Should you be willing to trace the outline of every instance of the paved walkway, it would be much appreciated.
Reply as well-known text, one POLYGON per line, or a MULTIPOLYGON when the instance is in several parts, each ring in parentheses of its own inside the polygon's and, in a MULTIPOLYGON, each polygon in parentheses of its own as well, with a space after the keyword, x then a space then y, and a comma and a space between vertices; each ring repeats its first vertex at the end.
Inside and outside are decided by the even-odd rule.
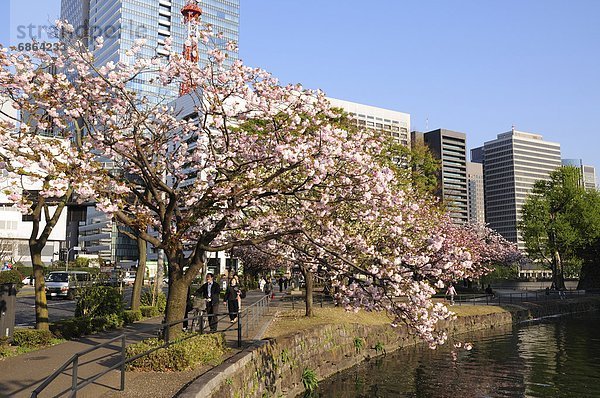
MULTIPOLYGON (((121 334, 122 330, 85 337, 41 350, 0 361, 0 397, 29 397, 35 388, 76 353, 105 342, 121 334)), ((183 387, 211 368, 206 367, 194 371, 163 374, 151 372, 126 372, 126 391, 119 392, 120 376, 119 371, 113 371, 78 392, 78 397, 172 397, 183 387)), ((120 358, 120 342, 114 342, 108 347, 99 349, 81 358, 78 373, 79 383, 117 363, 120 358)), ((127 326, 124 331, 128 333, 127 345, 149 337, 155 337, 161 318, 154 318, 127 326)), ((276 311, 272 309, 249 327, 243 326, 243 343, 242 350, 261 337, 276 311)), ((67 392, 72 383, 72 368, 68 367, 52 384, 50 384, 39 397, 68 396, 67 392)), ((240 351, 237 347, 237 330, 231 330, 224 333, 231 349, 230 356, 240 351)), ((257 290, 248 294, 242 305, 248 306, 262 298, 263 294, 257 290)), ((219 330, 231 325, 224 318, 219 324, 219 330)), ((272 301, 271 307, 276 306, 281 294, 276 293, 276 299, 272 301)))

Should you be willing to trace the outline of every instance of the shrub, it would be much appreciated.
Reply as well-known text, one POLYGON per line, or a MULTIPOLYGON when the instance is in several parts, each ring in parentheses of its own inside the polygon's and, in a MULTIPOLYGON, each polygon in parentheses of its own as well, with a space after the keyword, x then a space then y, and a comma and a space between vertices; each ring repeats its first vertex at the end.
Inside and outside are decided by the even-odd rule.
POLYGON ((355 337, 354 340, 354 344, 356 352, 359 353, 362 349, 364 345, 364 340, 360 337, 355 337))
POLYGON ((305 368, 301 376, 303 385, 306 391, 310 393, 315 392, 318 387, 318 381, 316 373, 313 369, 305 368))
POLYGON ((83 288, 79 292, 75 312, 75 317, 99 317, 107 315, 116 314, 122 319, 124 308, 122 297, 117 288, 102 286, 91 286, 83 288))
POLYGON ((154 317, 160 315, 160 313, 157 307, 144 305, 145 306, 140 306, 140 310, 141 314, 142 317, 147 318, 154 317))
MULTIPOLYGON (((144 289, 142 292, 140 302, 142 306, 152 306, 152 290, 148 289, 144 289)), ((166 306, 166 295, 160 291, 157 297, 155 305, 160 313, 164 313, 166 306)))
POLYGON ((71 339, 112 329, 123 327, 123 320, 122 316, 115 314, 109 314, 103 316, 91 318, 92 317, 76 317, 56 322, 50 325, 50 331, 56 336, 60 338, 71 339))
POLYGON ((0 284, 8 284, 12 283, 13 284, 22 285, 22 283, 21 283, 24 278, 18 271, 14 270, 8 270, 6 271, 1 271, 0 274, 0 284))
POLYGON ((50 344, 53 337, 52 333, 48 330, 26 329, 14 329, 13 338, 12 344, 18 346, 23 347, 34 348, 46 346, 50 344))
MULTIPOLYGON (((203 364, 220 362, 221 358, 226 351, 225 342, 222 334, 203 334, 203 335, 188 333, 178 340, 174 342, 168 347, 159 349, 134 361, 128 365, 128 370, 151 371, 181 371, 203 364)), ((154 338, 143 341, 139 343, 133 344, 127 347, 127 357, 131 358, 144 352, 162 345, 162 341, 154 338)))
POLYGON ((141 320, 142 318, 142 314, 141 310, 125 310, 123 314, 123 319, 125 324, 130 324, 141 320))

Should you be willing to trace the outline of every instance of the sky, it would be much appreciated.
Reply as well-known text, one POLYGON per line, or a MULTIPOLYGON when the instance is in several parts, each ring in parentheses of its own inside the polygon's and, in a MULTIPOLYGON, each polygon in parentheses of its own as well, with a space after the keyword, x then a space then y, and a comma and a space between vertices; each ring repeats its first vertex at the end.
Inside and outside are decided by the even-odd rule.
MULTIPOLYGON (((514 127, 518 130, 540 134, 548 141, 561 143, 562 158, 581 158, 586 163, 600 168, 600 24, 600 0, 369 0, 241 0, 239 56, 247 65, 267 69, 283 83, 302 83, 305 88, 321 89, 332 97, 409 113, 413 130, 424 131, 443 128, 467 133, 468 148, 479 146, 514 127)), ((0 0, 0 43, 15 42, 19 25, 45 25, 59 16, 60 0, 0 0)))

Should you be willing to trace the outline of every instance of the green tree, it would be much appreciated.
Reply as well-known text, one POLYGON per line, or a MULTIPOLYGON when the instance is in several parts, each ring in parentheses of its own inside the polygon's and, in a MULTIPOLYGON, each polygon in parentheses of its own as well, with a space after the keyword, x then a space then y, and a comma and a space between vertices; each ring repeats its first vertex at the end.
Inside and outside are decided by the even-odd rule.
POLYGON ((549 266, 552 271, 553 285, 560 289, 564 288, 564 282, 565 272, 571 273, 575 272, 582 259, 582 255, 587 249, 596 236, 600 236, 600 217, 597 213, 598 209, 597 193, 585 190, 580 181, 580 170, 573 167, 562 167, 551 173, 550 179, 537 181, 532 192, 527 199, 522 210, 522 220, 519 224, 528 254, 531 258, 549 266))

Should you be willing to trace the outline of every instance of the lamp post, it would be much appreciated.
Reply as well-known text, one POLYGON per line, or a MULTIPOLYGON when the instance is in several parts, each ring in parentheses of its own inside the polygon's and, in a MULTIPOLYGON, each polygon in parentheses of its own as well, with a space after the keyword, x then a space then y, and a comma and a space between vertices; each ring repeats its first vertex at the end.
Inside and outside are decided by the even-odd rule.
POLYGON ((73 247, 67 250, 66 266, 65 271, 68 271, 68 266, 69 262, 70 252, 73 250, 80 251, 82 247, 76 246, 73 247))

